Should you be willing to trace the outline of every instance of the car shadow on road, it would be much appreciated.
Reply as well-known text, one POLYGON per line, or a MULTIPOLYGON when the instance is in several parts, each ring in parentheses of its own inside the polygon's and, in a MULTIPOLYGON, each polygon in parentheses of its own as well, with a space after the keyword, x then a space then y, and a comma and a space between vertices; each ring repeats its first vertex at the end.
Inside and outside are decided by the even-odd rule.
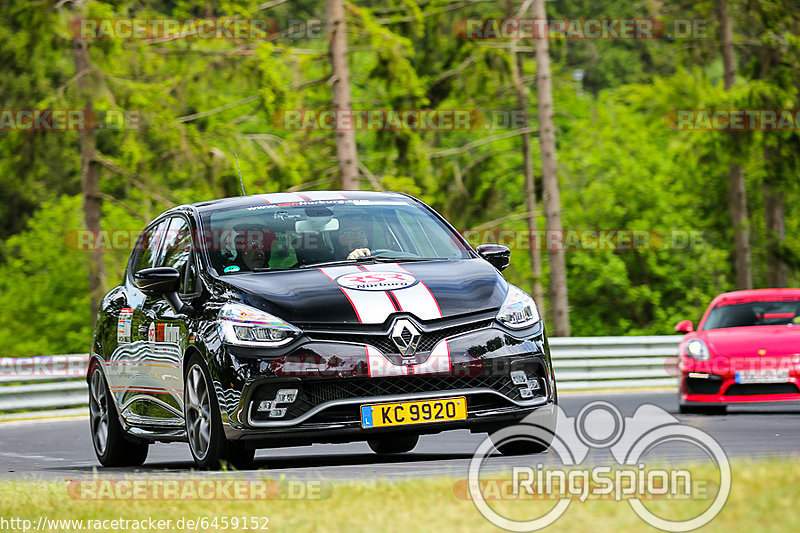
MULTIPOLYGON (((357 467, 396 464, 426 463, 453 460, 472 460, 472 453, 417 453, 411 452, 406 454, 382 455, 363 453, 327 455, 318 454, 266 457, 256 457, 253 468, 243 472, 295 469, 312 471, 319 468, 350 466, 357 467)), ((92 475, 95 471, 100 475, 118 474, 123 472, 127 474, 157 474, 198 472, 192 460, 184 461, 168 461, 148 463, 141 467, 104 468, 99 466, 62 466, 46 468, 51 472, 64 471, 81 472, 92 475)))

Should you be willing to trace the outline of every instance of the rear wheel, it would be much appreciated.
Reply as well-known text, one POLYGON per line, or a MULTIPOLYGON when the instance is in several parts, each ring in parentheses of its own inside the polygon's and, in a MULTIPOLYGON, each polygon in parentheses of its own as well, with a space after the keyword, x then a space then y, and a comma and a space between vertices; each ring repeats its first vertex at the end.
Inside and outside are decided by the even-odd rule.
POLYGON ((140 466, 145 462, 149 448, 149 443, 134 440, 126 434, 119 420, 116 408, 100 366, 96 365, 91 375, 89 387, 90 426, 93 445, 97 458, 102 465, 107 467, 140 466))
POLYGON ((207 371, 199 356, 195 355, 188 362, 185 380, 185 419, 187 436, 191 452, 196 465, 201 468, 215 470, 226 464, 241 469, 248 468, 253 462, 255 450, 245 447, 243 443, 228 441, 224 434, 218 402, 207 371))
POLYGON ((396 454, 409 452, 415 448, 419 440, 419 435, 412 435, 410 436, 398 436, 376 439, 372 439, 367 441, 370 448, 376 453, 380 455, 396 454))

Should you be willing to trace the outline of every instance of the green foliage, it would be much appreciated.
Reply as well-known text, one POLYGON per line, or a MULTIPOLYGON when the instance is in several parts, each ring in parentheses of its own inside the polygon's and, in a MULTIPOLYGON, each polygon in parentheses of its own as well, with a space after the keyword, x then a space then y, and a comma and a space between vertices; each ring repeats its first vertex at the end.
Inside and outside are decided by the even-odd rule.
POLYGON ((89 307, 87 253, 68 249, 65 236, 81 228, 81 215, 80 198, 66 196, 57 200, 44 202, 24 231, 7 239, 3 245, 7 261, 0 266, 0 338, 4 339, 3 355, 31 355, 87 352, 90 345, 91 316, 89 307))
MULTIPOLYGON (((714 2, 572 1, 546 4, 551 18, 705 19, 708 38, 619 41, 552 41, 553 83, 564 228, 568 230, 647 230, 652 246, 634 250, 568 250, 567 257, 572 329, 574 335, 661 334, 682 318, 697 319, 711 297, 733 287, 733 237, 727 199, 728 165, 734 161, 745 167, 752 232, 754 280, 759 287, 766 283, 766 243, 762 183, 775 183, 784 194, 786 237, 780 252, 791 268, 790 282, 798 284, 800 242, 798 133, 674 131, 667 117, 676 109, 798 108, 800 45, 797 9, 787 0, 732 2, 739 68, 738 84, 730 91, 724 91, 714 2), (585 75, 580 83, 573 77, 579 68, 585 75), (765 160, 765 148, 777 156, 765 160)), ((85 74, 95 109, 138 112, 138 128, 97 131, 104 229, 134 231, 171 205, 240 193, 233 153, 238 154, 247 193, 339 188, 334 131, 288 129, 280 124, 281 111, 332 107, 326 33, 271 40, 177 39, 160 42, 113 40, 90 41, 91 71, 85 74)), ((87 287, 88 253, 67 249, 64 235, 83 226, 78 135, 73 131, 50 132, 0 131, 0 335, 3 354, 86 352, 90 337, 87 287)), ((353 108, 471 110, 489 118, 518 110, 507 41, 463 40, 454 31, 459 19, 510 16, 521 2, 453 2, 449 0, 369 0, 346 3, 353 108)), ((405 191, 431 204, 461 230, 485 228, 527 232, 520 127, 538 125, 533 41, 519 42, 523 81, 528 89, 528 124, 488 123, 468 131, 397 130, 356 132, 363 187, 405 191)), ((288 20, 325 19, 322 0, 298 0, 263 9, 260 0, 228 0, 211 4, 189 0, 34 2, 9 0, 0 19, 1 109, 81 109, 88 103, 78 98, 69 21, 81 17, 111 18, 272 17, 285 29, 288 20)), ((529 249, 515 249, 507 278, 528 290, 533 284, 529 249)), ((107 288, 117 284, 127 256, 126 249, 106 252, 107 288)), ((531 141, 539 201, 538 228, 543 229, 538 141, 534 132, 531 141)), ((540 250, 544 260, 543 285, 548 286, 547 250, 540 250)))

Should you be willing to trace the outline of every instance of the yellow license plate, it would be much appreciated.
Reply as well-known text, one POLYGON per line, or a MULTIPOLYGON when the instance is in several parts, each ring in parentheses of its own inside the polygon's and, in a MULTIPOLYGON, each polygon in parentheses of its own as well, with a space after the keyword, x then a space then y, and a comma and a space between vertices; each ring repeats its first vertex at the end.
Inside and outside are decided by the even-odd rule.
POLYGON ((380 427, 461 420, 467 419, 466 397, 460 397, 454 398, 381 404, 361 405, 361 426, 366 429, 380 427))

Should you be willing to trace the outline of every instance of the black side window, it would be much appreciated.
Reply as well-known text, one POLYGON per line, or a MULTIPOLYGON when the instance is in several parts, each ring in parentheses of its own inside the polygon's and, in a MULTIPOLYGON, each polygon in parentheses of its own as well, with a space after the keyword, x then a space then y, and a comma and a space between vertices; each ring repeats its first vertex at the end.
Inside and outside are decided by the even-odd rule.
POLYGON ((155 260, 158 255, 158 249, 166 223, 161 221, 161 223, 146 230, 141 233, 137 241, 134 253, 137 254, 133 270, 133 273, 155 266, 155 260))
POLYGON ((190 294, 195 291, 196 277, 192 249, 191 231, 188 223, 183 217, 175 217, 170 219, 163 247, 163 252, 157 266, 173 267, 183 275, 182 294, 190 294))

